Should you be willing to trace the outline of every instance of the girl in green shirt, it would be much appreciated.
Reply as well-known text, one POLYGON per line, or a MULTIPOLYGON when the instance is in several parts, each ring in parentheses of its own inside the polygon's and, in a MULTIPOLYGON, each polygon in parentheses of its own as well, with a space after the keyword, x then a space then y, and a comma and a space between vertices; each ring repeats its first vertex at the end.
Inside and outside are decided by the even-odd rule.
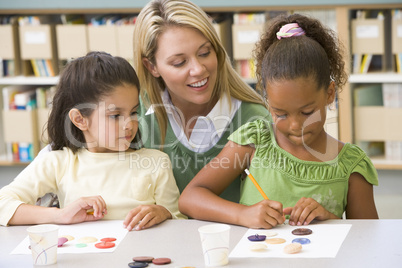
POLYGON ((244 125, 231 135, 227 144, 220 154, 198 173, 183 192, 179 200, 179 207, 182 212, 193 218, 231 223, 252 228, 271 228, 284 222, 284 215, 289 215, 289 225, 307 225, 313 220, 339 219, 345 211, 347 218, 355 219, 362 218, 378 219, 374 201, 372 185, 378 185, 378 180, 376 170, 367 155, 357 146, 339 141, 326 133, 324 128, 327 106, 334 102, 337 92, 347 81, 341 47, 333 32, 314 19, 296 14, 286 17, 282 16, 272 20, 256 49, 258 83, 264 87, 273 122, 259 119, 244 125), (242 179, 240 204, 221 199, 217 196, 247 167, 270 200, 263 198, 249 178, 242 179))

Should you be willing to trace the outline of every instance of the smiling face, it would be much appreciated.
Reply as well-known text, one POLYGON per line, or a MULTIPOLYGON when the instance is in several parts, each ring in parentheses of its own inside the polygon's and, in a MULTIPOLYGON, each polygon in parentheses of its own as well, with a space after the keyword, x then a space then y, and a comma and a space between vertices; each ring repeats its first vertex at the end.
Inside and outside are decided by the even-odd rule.
POLYGON ((102 98, 101 99, 92 113, 87 119, 86 130, 83 131, 89 152, 109 152, 126 151, 129 147, 131 142, 134 138, 138 130, 137 111, 139 104, 139 97, 138 90, 135 86, 129 85, 117 86, 112 93, 102 98))
POLYGON ((314 80, 310 78, 298 78, 293 80, 275 82, 266 84, 269 107, 275 125, 277 142, 281 147, 288 146, 305 146, 314 147, 314 143, 326 135, 323 127, 326 119, 326 106, 333 102, 335 95, 334 85, 333 81, 327 89, 318 89, 314 80))
POLYGON ((155 65, 148 63, 144 63, 155 77, 162 77, 170 94, 173 104, 180 109, 187 109, 195 105, 199 107, 209 107, 217 75, 217 69, 218 63, 216 54, 212 45, 205 36, 195 29, 186 27, 169 27, 160 36, 158 40, 158 48, 155 55, 155 65))

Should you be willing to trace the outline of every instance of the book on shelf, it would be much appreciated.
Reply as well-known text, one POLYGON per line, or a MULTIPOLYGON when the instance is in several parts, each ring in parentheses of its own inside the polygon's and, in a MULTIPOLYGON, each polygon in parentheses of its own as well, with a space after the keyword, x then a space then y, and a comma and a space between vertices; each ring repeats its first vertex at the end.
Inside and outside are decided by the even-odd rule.
POLYGON ((352 66, 352 72, 356 74, 364 74, 368 73, 370 66, 372 63, 373 58, 373 54, 365 54, 355 53, 354 55, 353 53, 352 66))
MULTIPOLYGON (((383 83, 382 87, 383 91, 383 97, 384 107, 391 108, 402 108, 402 83, 383 83)), ((385 158, 388 160, 398 160, 396 161, 402 160, 402 141, 397 141, 391 140, 393 141, 385 141, 385 158)))
POLYGON ((366 74, 368 72, 373 56, 372 54, 364 54, 362 58, 360 69, 360 73, 362 74, 366 74))
POLYGON ((52 100, 56 90, 56 86, 51 86, 49 87, 37 87, 35 91, 36 91, 36 107, 42 109, 51 108, 51 106, 52 100))
POLYGON ((394 54, 395 58, 395 68, 397 73, 402 73, 402 9, 393 9, 391 13, 392 13, 392 53, 394 54))
MULTIPOLYGON (((13 110, 17 109, 15 98, 16 95, 27 92, 32 88, 28 86, 7 86, 2 89, 3 105, 3 110, 10 111, 8 110, 13 110)), ((20 161, 19 148, 19 143, 17 142, 6 142, 6 146, 5 144, 6 150, 6 159, 10 161, 16 161, 16 162, 20 161)), ((18 96, 17 98, 17 105, 19 100, 20 102, 23 98, 18 99, 18 96)), ((2 116, 5 116, 4 112, 2 116)), ((3 126, 6 127, 8 126, 3 126)))
MULTIPOLYGON (((40 108, 48 109, 51 105, 51 101, 55 92, 56 88, 55 86, 40 87, 28 86, 7 86, 2 89, 3 103, 3 109, 8 113, 3 113, 4 129, 4 135, 6 143, 5 147, 6 159, 10 161, 21 162, 28 162, 33 160, 34 156, 34 147, 36 143, 26 142, 32 140, 30 134, 26 137, 19 136, 19 138, 14 136, 16 133, 20 134, 20 130, 16 130, 13 120, 14 117, 20 118, 20 112, 13 112, 13 110, 24 110, 28 112, 35 109, 40 108)), ((38 116, 37 111, 33 114, 27 114, 23 116, 24 120, 32 120, 32 116, 38 116)), ((25 123, 32 126, 31 122, 26 122, 22 121, 17 123, 24 125, 25 123)), ((32 131, 30 126, 28 133, 29 132, 36 131, 36 123, 32 131)), ((47 121, 47 116, 48 112, 45 111, 45 119, 41 119, 47 121)), ((43 123, 40 118, 38 118, 38 122, 43 123)), ((42 129, 41 126, 37 125, 42 129)))
POLYGON ((264 13, 235 13, 233 16, 233 23, 237 25, 245 25, 260 24, 264 24, 266 20, 266 14, 264 13))
POLYGON ((38 65, 37 60, 33 59, 30 60, 33 71, 35 76, 38 77, 42 76, 38 65))
POLYGON ((7 59, 0 59, 0 77, 5 77, 14 76, 16 75, 15 68, 15 61, 10 59, 6 60, 7 59))
POLYGON ((395 108, 402 108, 402 83, 383 83, 382 86, 383 99, 384 107, 395 108))
POLYGON ((22 16, 18 17, 18 25, 21 26, 28 26, 26 25, 37 26, 43 24, 49 24, 53 23, 51 16, 42 15, 40 16, 22 16))
POLYGON ((394 160, 398 161, 402 160, 402 141, 385 141, 385 158, 388 160, 394 160))
POLYGON ((361 63, 362 59, 362 55, 357 53, 353 54, 352 64, 353 63, 352 69, 352 73, 359 74, 360 72, 361 63))
POLYGON ((383 156, 385 153, 385 146, 384 142, 372 141, 361 141, 357 142, 357 144, 369 157, 378 156, 383 156))
POLYGON ((66 25, 77 24, 86 24, 85 16, 84 15, 72 14, 62 14, 60 17, 62 24, 66 25))
POLYGON ((47 59, 31 59, 30 62, 35 76, 38 77, 54 77, 55 75, 51 60, 47 59))
POLYGON ((395 53, 396 72, 398 73, 402 73, 402 53, 397 53, 396 55, 395 53))
POLYGON ((237 67, 236 69, 240 76, 247 79, 252 79, 256 78, 255 74, 256 68, 255 63, 253 59, 247 59, 243 60, 237 60, 237 67))
POLYGON ((110 15, 99 15, 90 19, 90 21, 88 25, 94 26, 109 25, 131 25, 135 24, 137 17, 138 16, 130 16, 110 15))
POLYGON ((354 105, 355 107, 360 106, 383 106, 383 98, 382 85, 380 84, 364 84, 357 87, 353 90, 354 98, 354 105))

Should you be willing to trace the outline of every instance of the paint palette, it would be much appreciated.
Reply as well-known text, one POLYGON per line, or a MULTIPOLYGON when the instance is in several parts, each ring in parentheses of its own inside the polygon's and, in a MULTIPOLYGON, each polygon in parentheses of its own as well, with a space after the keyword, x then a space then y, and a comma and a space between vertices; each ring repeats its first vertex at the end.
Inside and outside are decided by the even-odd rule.
MULTIPOLYGON (((62 245, 58 249, 58 254, 71 253, 92 253, 113 252, 124 238, 128 231, 123 226, 123 221, 121 220, 115 221, 111 220, 104 221, 88 222, 69 225, 59 225, 59 238, 63 237, 68 239, 62 245), (113 243, 114 247, 110 247, 110 244, 106 246, 96 247, 97 243, 113 243), (111 239, 116 239, 113 241, 109 240, 111 239)), ((31 254, 29 247, 29 239, 28 235, 10 254, 31 254)))

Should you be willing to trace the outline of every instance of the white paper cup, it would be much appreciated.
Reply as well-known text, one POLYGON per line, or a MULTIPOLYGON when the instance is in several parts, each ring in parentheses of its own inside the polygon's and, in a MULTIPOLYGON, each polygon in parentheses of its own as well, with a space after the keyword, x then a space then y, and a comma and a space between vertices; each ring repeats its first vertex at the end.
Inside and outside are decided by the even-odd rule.
POLYGON ((33 263, 35 265, 46 265, 55 264, 57 261, 58 235, 59 226, 52 224, 40 224, 42 225, 37 225, 27 228, 28 236, 29 234, 30 245, 32 253, 33 263))
POLYGON ((212 224, 208 225, 204 225, 197 230, 199 231, 201 240, 203 253, 204 257, 205 265, 209 267, 223 266, 229 263, 228 257, 229 253, 229 244, 230 226, 226 224, 212 224))

